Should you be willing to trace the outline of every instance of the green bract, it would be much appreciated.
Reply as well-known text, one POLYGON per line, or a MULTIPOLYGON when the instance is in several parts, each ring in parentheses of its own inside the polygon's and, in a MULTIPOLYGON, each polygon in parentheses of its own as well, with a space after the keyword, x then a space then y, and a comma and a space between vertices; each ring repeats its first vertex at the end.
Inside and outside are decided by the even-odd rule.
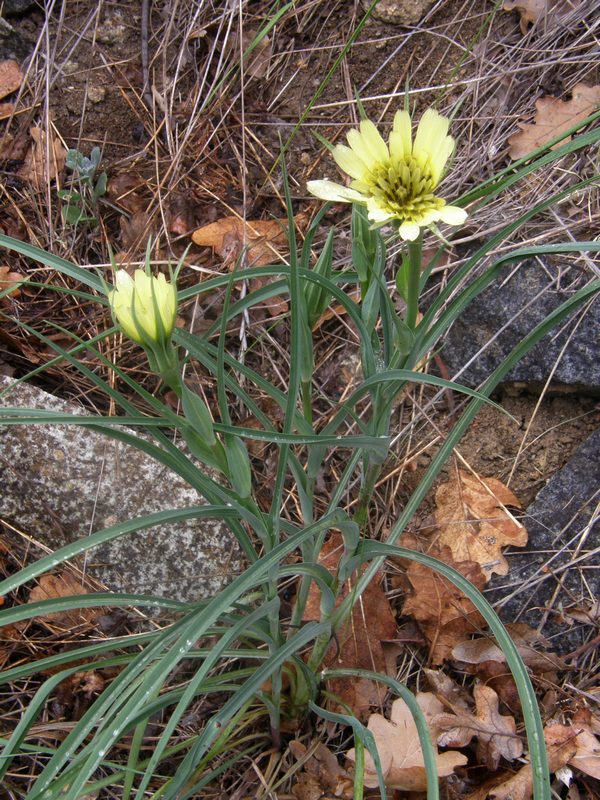
POLYGON ((116 274, 115 287, 107 296, 115 319, 125 334, 134 341, 142 345, 163 342, 170 339, 176 321, 177 307, 176 289, 174 285, 167 282, 163 274, 154 277, 139 269, 135 271, 133 279, 125 270, 118 270, 116 274))

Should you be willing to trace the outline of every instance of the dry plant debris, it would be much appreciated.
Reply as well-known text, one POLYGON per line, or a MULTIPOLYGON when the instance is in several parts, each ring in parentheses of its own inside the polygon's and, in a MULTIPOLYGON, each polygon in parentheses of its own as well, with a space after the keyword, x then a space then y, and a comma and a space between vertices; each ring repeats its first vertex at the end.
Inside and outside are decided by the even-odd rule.
MULTIPOLYGON (((354 607, 351 617, 337 633, 337 640, 331 644, 324 661, 324 666, 332 668, 359 668, 386 673, 386 660, 382 642, 393 639, 397 632, 397 624, 388 600, 379 580, 373 579, 354 607)), ((365 719, 372 707, 382 705, 386 692, 384 685, 366 679, 348 678, 337 678, 328 682, 328 689, 339 698, 342 703, 350 707, 359 719, 365 719)), ((334 575, 343 549, 343 542, 340 534, 334 533, 325 543, 318 561, 334 575)), ((313 583, 310 590, 304 614, 304 621, 320 618, 320 589, 313 583)), ((355 582, 354 578, 346 586, 338 598, 338 606, 352 590, 355 582)))
POLYGON ((0 292, 7 292, 1 299, 0 297, 0 302, 6 303, 6 298, 13 296, 18 296, 20 293, 20 284, 24 281, 24 276, 17 272, 12 272, 8 266, 0 266, 0 292))
MULTIPOLYGON (((67 569, 60 573, 43 575, 39 580, 37 585, 30 591, 29 602, 33 602, 71 596, 88 594, 88 592, 81 584, 67 569)), ((104 612, 98 608, 77 609, 57 612, 34 618, 38 622, 52 631, 67 630, 91 624, 96 619, 104 612)))
POLYGON ((23 80, 23 75, 17 62, 11 59, 0 61, 0 100, 13 92, 19 89, 23 80))
POLYGON ((283 261, 282 254, 288 246, 287 231, 288 219, 245 221, 239 217, 229 216, 195 230, 191 238, 196 245, 212 248, 226 263, 232 269, 246 246, 247 248, 247 266, 260 266, 283 261))
POLYGON ((482 478, 459 469, 451 480, 441 486, 436 493, 436 521, 438 529, 437 542, 440 548, 448 546, 455 562, 471 561, 479 564, 487 581, 493 573, 505 576, 508 572, 508 563, 502 555, 502 548, 508 546, 524 546, 527 542, 527 531, 507 510, 506 506, 520 507, 518 499, 504 484, 493 478, 482 478))
POLYGON ((32 183, 35 188, 40 189, 46 185, 48 181, 56 179, 61 173, 65 165, 66 151, 59 137, 53 129, 48 142, 46 133, 42 128, 35 126, 30 129, 30 134, 32 141, 31 145, 25 157, 25 161, 19 171, 19 177, 32 183))
MULTIPOLYGON (((600 743, 589 727, 573 721, 571 725, 553 724, 547 725, 544 730, 550 772, 554 773, 568 765, 574 767, 594 778, 600 778, 600 743)), ((468 795, 468 800, 484 800, 489 797, 495 800, 530 800, 532 793, 532 774, 530 765, 527 764, 517 772, 511 775, 503 774, 495 783, 489 782, 473 793, 468 795)))
MULTIPOLYGON (((522 158, 548 142, 563 132, 584 121, 600 107, 600 85, 589 86, 584 83, 578 83, 573 87, 571 99, 567 101, 551 96, 544 96, 536 101, 536 111, 533 124, 527 123, 518 123, 520 131, 509 137, 509 155, 514 160, 522 158)), ((552 146, 553 150, 569 141, 571 137, 567 136, 552 146)))
POLYGON ((499 697, 492 688, 481 683, 475 683, 473 694, 476 706, 475 713, 462 709, 456 709, 454 714, 440 713, 433 722, 443 732, 437 737, 438 745, 446 747, 466 747, 475 736, 477 740, 476 756, 478 763, 486 765, 489 770, 496 771, 501 758, 511 761, 522 756, 523 744, 521 738, 516 733, 516 723, 514 717, 499 714, 499 697))
MULTIPOLYGON (((375 739, 385 782, 387 787, 408 791, 424 791, 427 785, 423 754, 416 725, 409 707, 402 698, 398 698, 393 702, 389 720, 379 714, 372 714, 368 721, 368 727, 375 739)), ((439 778, 451 775, 457 767, 466 765, 468 761, 466 756, 456 751, 448 751, 437 754, 436 764, 439 778)), ((430 726, 435 727, 435 718, 443 712, 443 704, 431 693, 417 693, 416 699, 430 726)), ((376 787, 378 782, 374 761, 366 751, 364 783, 368 787, 376 787)), ((349 760, 354 761, 356 752, 352 749, 346 754, 349 760)))
MULTIPOLYGON (((481 591, 493 573, 504 575, 508 572, 508 564, 502 554, 502 548, 508 545, 521 546, 527 542, 527 532, 505 506, 519 506, 518 498, 497 479, 480 477, 457 469, 452 478, 440 486, 436 494, 435 529, 426 544, 414 538, 405 538, 405 543, 414 550, 422 550, 450 565, 470 580, 481 591)), ((455 647, 477 631, 485 627, 483 618, 469 599, 452 583, 424 565, 410 561, 402 582, 407 590, 407 596, 401 614, 415 618, 430 645, 429 659, 432 664, 438 665, 451 656, 455 647)))
POLYGON ((291 791, 296 800, 320 800, 326 796, 338 798, 342 800, 353 800, 353 778, 339 763, 336 757, 324 743, 318 742, 316 746, 309 749, 298 740, 292 740, 289 745, 289 749, 297 760, 303 762, 301 771, 297 773, 294 784, 291 791))
MULTIPOLYGON (((451 656, 454 645, 486 626, 483 618, 467 596, 462 593, 455 585, 426 566, 412 561, 406 572, 409 594, 402 608, 402 615, 415 618, 430 645, 429 660, 433 665, 438 665, 451 656)), ((481 590, 485 584, 485 578, 478 564, 469 561, 458 563, 453 561, 449 548, 429 552, 455 568, 481 590)))
POLYGON ((529 28, 540 20, 550 16, 561 17, 570 10, 574 10, 581 6, 584 0, 504 0, 503 9, 507 11, 518 11, 520 18, 520 28, 523 35, 527 34, 529 28))
MULTIPOLYGON (((524 623, 510 623, 506 626, 526 666, 537 672, 547 672, 567 669, 567 665, 563 659, 551 652, 546 652, 540 648, 547 648, 550 644, 541 634, 524 623)), ((460 642, 452 649, 452 658, 463 663, 478 665, 491 661, 506 663, 506 659, 502 650, 490 638, 482 637, 466 641, 460 642)))
MULTIPOLYGON (((246 249, 243 267, 255 267, 284 262, 284 253, 288 247, 288 219, 245 221, 239 217, 232 216, 221 219, 197 229, 192 235, 193 242, 198 246, 211 247, 224 262, 229 269, 233 270, 246 249)), ((281 297, 272 297, 264 304, 270 316, 275 317, 288 311, 288 302, 281 297)), ((252 290, 260 289, 269 282, 270 278, 253 278, 250 283, 252 290)), ((305 215, 299 213, 294 219, 298 227, 303 227, 306 221, 305 215)))

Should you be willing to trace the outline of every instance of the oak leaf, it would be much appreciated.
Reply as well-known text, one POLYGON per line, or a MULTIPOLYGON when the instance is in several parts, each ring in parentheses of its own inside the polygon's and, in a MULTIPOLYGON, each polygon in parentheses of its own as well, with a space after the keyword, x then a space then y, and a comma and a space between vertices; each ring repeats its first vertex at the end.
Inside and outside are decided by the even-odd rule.
MULTIPOLYGON (((526 666, 538 673, 550 672, 567 669, 567 663, 557 655, 551 652, 545 652, 541 648, 551 644, 539 632, 523 623, 508 623, 506 627, 512 638, 526 666)), ((453 659, 469 664, 477 665, 489 661, 496 661, 500 663, 506 663, 505 655, 499 646, 490 637, 482 637, 467 641, 459 642, 452 650, 453 659)))
POLYGON ((493 689, 481 683, 476 683, 473 692, 476 708, 474 713, 461 709, 452 714, 444 712, 434 718, 433 725, 443 731, 437 738, 438 745, 445 747, 463 747, 469 744, 472 738, 477 738, 477 748, 476 753, 478 762, 487 766, 489 770, 496 771, 501 757, 509 761, 519 758, 523 751, 522 739, 516 735, 516 724, 513 716, 506 716, 499 713, 499 697, 493 689))
POLYGON ((353 779, 339 763, 335 755, 321 742, 309 749, 298 740, 292 740, 289 745, 289 749, 297 760, 302 762, 303 767, 302 771, 296 773, 295 782, 291 790, 292 795, 298 800, 319 800, 327 796, 335 797, 344 800, 353 800, 353 779))
POLYGON ((247 221, 231 215, 204 226, 193 232, 192 239, 196 245, 210 247, 233 268, 237 258, 241 255, 243 248, 247 245, 247 266, 260 266, 283 261, 282 254, 288 248, 287 219, 247 221))
POLYGON ((438 698, 442 697, 454 710, 461 709, 467 710, 469 707, 469 695, 466 689, 460 685, 452 678, 442 670, 436 670, 424 668, 424 674, 431 689, 438 698))
POLYGON ((20 273, 10 271, 10 268, 6 266, 0 266, 0 292, 7 292, 1 299, 0 297, 0 302, 6 300, 4 299, 10 296, 20 295, 20 284, 24 281, 24 277, 20 273))
MULTIPOLYGON (((375 577, 357 600, 349 620, 337 631, 336 640, 331 643, 324 659, 324 666, 332 668, 360 668, 386 674, 386 656, 381 642, 394 639, 397 631, 396 619, 379 579, 375 577)), ((365 719, 372 706, 382 706, 386 691, 382 684, 364 678, 342 677, 328 680, 328 690, 353 710, 358 719, 365 719)), ((339 533, 334 532, 325 543, 319 557, 319 563, 335 575, 343 550, 343 540, 339 533)), ((303 617, 304 621, 319 620, 321 592, 314 582, 310 589, 303 617)), ((336 601, 336 608, 352 590, 356 581, 354 577, 347 581, 336 601)))
MULTIPOLYGON (((430 644, 430 662, 436 665, 448 658, 457 642, 485 627, 484 619, 468 597, 452 583, 428 567, 413 561, 407 569, 406 578, 410 586, 410 593, 403 606, 401 614, 414 617, 430 644)), ((431 553, 459 571, 481 590, 485 584, 485 578, 479 565, 471 561, 454 562, 448 547, 444 547, 439 551, 434 549, 431 553)))
MULTIPOLYGON (((403 699, 399 698, 393 702, 389 720, 379 714, 372 714, 369 718, 367 727, 374 737, 381 763, 385 783, 387 787, 407 791, 425 791, 427 784, 423 753, 416 725, 408 706, 403 699)), ((451 775, 457 767, 467 764, 467 757, 455 751, 448 751, 436 756, 437 773, 440 778, 451 775)), ((432 721, 444 708, 438 699, 431 693, 418 693, 416 699, 428 722, 432 721)), ((378 779, 374 762, 369 753, 365 751, 364 785, 371 788, 378 786, 378 779)), ((355 752, 353 748, 347 754, 348 760, 355 761, 355 752)))
POLYGON ((571 728, 577 733, 576 737, 577 751, 569 762, 570 766, 575 767, 590 776, 600 780, 600 742, 594 733, 600 732, 600 725, 597 716, 593 716, 588 709, 583 708, 576 712, 571 723, 571 728))
POLYGON ((19 177, 30 182, 38 189, 43 187, 49 181, 57 178, 63 169, 67 152, 56 132, 52 130, 48 146, 46 133, 42 128, 33 126, 30 130, 30 134, 32 141, 31 146, 27 152, 24 162, 18 172, 19 177))
POLYGON ((529 26, 534 24, 544 17, 548 18, 551 16, 562 15, 571 10, 582 5, 583 0, 505 0, 502 10, 509 11, 517 10, 520 15, 520 29, 524 36, 528 32, 529 26))
MULTIPOLYGON (((288 219, 247 221, 231 215, 197 229, 192 235, 193 242, 199 246, 211 247, 230 269, 234 268, 237 261, 246 249, 244 267, 263 266, 284 261, 284 254, 288 248, 288 219)), ((269 298, 265 305, 270 315, 275 316, 287 312, 288 303, 280 297, 269 298)), ((251 283, 253 289, 261 288, 270 280, 266 278, 254 278, 251 283)), ((294 219, 297 225, 302 226, 307 218, 299 213, 294 219)))
MULTIPOLYGON (((486 800, 490 798, 497 800, 531 800, 533 783, 531 764, 527 764, 513 774, 505 773, 492 783, 487 782, 477 790, 467 796, 464 800, 486 800)), ((576 752, 577 747, 572 730, 561 725, 553 725, 545 727, 544 734, 548 759, 549 770, 552 774, 565 766, 576 752)))
MULTIPOLYGON (((526 156, 563 132, 568 130, 578 123, 583 123, 600 105, 600 85, 590 86, 583 83, 578 83, 573 87, 571 99, 567 101, 551 96, 545 96, 535 101, 536 111, 533 124, 525 123, 517 123, 520 131, 510 136, 508 140, 510 157, 515 160, 526 156)), ((571 136, 566 136, 560 141, 553 145, 552 150, 570 141, 571 136)))
POLYGON ((507 505, 519 507, 519 500, 504 484, 493 478, 482 478, 458 469, 455 477, 441 486, 436 493, 436 520, 439 531, 437 539, 438 546, 448 546, 455 562, 477 562, 480 566, 487 581, 493 573, 507 575, 508 563, 502 554, 502 546, 524 546, 527 541, 527 531, 507 509, 507 505))
POLYGON ((23 75, 18 64, 15 60, 9 59, 0 61, 0 100, 20 88, 23 79, 23 75))
MULTIPOLYGON (((88 594, 87 590, 80 583, 69 571, 65 570, 61 573, 43 575, 39 580, 38 585, 31 590, 28 602, 33 602, 71 596, 88 594)), ((89 625, 105 612, 100 608, 83 608, 56 612, 37 617, 34 620, 53 631, 58 629, 65 630, 89 625)))

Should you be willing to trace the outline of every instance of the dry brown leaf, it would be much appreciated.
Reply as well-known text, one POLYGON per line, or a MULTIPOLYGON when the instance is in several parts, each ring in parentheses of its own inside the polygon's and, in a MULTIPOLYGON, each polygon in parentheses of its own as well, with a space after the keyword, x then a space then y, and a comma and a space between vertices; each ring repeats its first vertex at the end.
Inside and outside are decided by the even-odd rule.
POLYGON ((247 245, 247 266, 260 266, 283 261, 282 254, 287 248, 288 243, 287 230, 287 219, 248 221, 233 217, 226 217, 197 229, 192 235, 192 240, 196 245, 210 247, 232 268, 247 245))
POLYGON ((66 150, 57 134, 52 130, 48 146, 46 132, 40 127, 31 127, 30 132, 32 143, 26 155, 25 160, 18 173, 19 177, 30 182, 38 189, 44 187, 49 180, 54 180, 62 172, 65 162, 66 150))
MULTIPOLYGON (((121 231, 121 242, 122 246, 125 251, 134 251, 145 247, 152 230, 152 222, 150 216, 147 211, 142 210, 132 213, 129 218, 122 216, 119 219, 121 231)), ((131 260, 129 255, 126 260, 131 260)))
POLYGON ((499 700, 493 689, 480 683, 476 683, 473 692, 476 708, 475 713, 463 710, 458 710, 452 714, 444 712, 435 717, 432 724, 443 731, 437 738, 438 745, 445 747, 463 747, 469 744, 474 736, 477 740, 477 748, 476 752, 478 763, 486 765, 489 770, 496 771, 501 758, 511 761, 520 757, 523 751, 522 739, 516 735, 516 723, 512 716, 501 715, 498 708, 499 700))
MULTIPOLYGON (((403 699, 399 698, 393 702, 389 720, 379 714, 369 716, 368 727, 375 739, 386 786, 405 791, 424 791, 427 787, 426 775, 423 755, 415 722, 408 706, 403 699)), ((448 751, 437 755, 436 761, 438 777, 444 777, 451 775, 457 767, 467 764, 467 757, 455 751, 448 751)), ((444 709, 442 705, 432 693, 419 693, 415 697, 429 723, 444 709)), ((371 788, 378 786, 377 772, 370 754, 365 752, 364 785, 371 788)), ((348 760, 355 761, 355 752, 353 748, 347 754, 348 760)))
MULTIPOLYGON (((557 655, 550 652, 546 653, 539 648, 545 641, 528 640, 521 629, 526 628, 540 639, 538 632, 526 625, 519 623, 506 626, 513 639, 524 662, 531 669, 540 673, 567 669, 567 664, 557 655)), ((495 661, 501 663, 506 663, 505 655, 492 638, 482 637, 458 643, 452 650, 453 659, 469 664, 481 664, 488 661, 495 661)))
MULTIPOLYGON (((244 60, 244 73, 246 78, 255 78, 260 79, 266 77, 273 52, 272 42, 270 37, 264 37, 247 56, 244 60)), ((244 29, 242 36, 242 46, 245 51, 252 44, 258 33, 258 29, 244 29)))
MULTIPOLYGON (((520 131, 510 136, 508 140, 510 157, 514 160, 524 157, 536 149, 575 125, 582 122, 600 107, 600 86, 589 86, 583 83, 579 83, 573 88, 571 100, 567 101, 551 96, 545 96, 536 101, 536 111, 533 124, 525 123, 517 123, 520 131)), ((567 136, 551 147, 554 149, 570 141, 571 137, 567 136)))
MULTIPOLYGON (((192 235, 192 240, 196 245, 210 247, 221 257, 229 269, 233 269, 236 263, 246 248, 244 267, 254 267, 283 262, 288 246, 288 219, 272 220, 245 221, 237 217, 226 217, 197 229, 192 235)), ((265 305, 269 314, 274 317, 287 312, 288 303, 280 297, 269 298, 265 305)), ((256 278, 251 281, 251 289, 259 289, 272 279, 266 278, 256 278)), ((301 227, 306 223, 306 215, 299 214, 294 219, 297 226, 301 227)))
POLYGON ((149 198, 145 196, 148 186, 147 182, 141 175, 130 172, 124 172, 111 177, 108 183, 107 192, 111 201, 118 205, 128 213, 132 215, 138 212, 144 211, 149 206, 149 198))
POLYGON ((0 103, 0 119, 5 119, 11 116, 14 112, 15 108, 15 104, 10 102, 0 103))
POLYGON ((441 697, 450 704, 453 709, 469 709, 469 704, 468 700, 469 696, 467 690, 459 685, 448 675, 444 671, 425 668, 424 673, 429 685, 438 698, 441 697))
MULTIPOLYGON (((397 624, 388 600, 378 578, 374 578, 356 603, 350 619, 338 630, 336 640, 332 642, 325 656, 324 666, 334 668, 360 668, 386 674, 386 659, 382 642, 393 639, 397 631, 397 624)), ((373 706, 382 706, 386 691, 382 684, 363 678, 348 677, 328 680, 328 689, 350 707, 359 719, 365 719, 373 706)), ((318 561, 335 575, 343 549, 343 542, 340 534, 334 532, 324 544, 318 561)), ((320 591, 314 582, 310 590, 304 614, 304 621, 320 619, 320 591)), ((337 601, 338 606, 352 589, 355 581, 347 582, 337 601)))
MULTIPOLYGON (((531 764, 527 764, 517 772, 511 775, 504 774, 496 785, 491 787, 487 785, 469 795, 465 800, 484 800, 489 797, 498 800, 531 800, 533 784, 531 764)), ((565 766, 576 752, 576 744, 572 733, 562 725, 546 726, 544 733, 547 749, 549 771, 553 773, 565 766)))
POLYGON ((7 294, 2 298, 4 302, 7 297, 19 295, 20 291, 19 284, 23 282, 24 278, 20 273, 10 271, 10 268, 6 266, 0 266, 0 292, 8 290, 7 294))
POLYGON ((534 24, 539 20, 543 18, 563 14, 582 5, 583 0, 505 0, 502 10, 509 11, 517 10, 520 15, 520 29, 524 36, 527 33, 530 25, 534 24))
POLYGON ((320 800, 328 795, 345 800, 351 800, 353 796, 353 779, 344 768, 340 766, 335 755, 320 741, 308 756, 309 751, 299 740, 292 740, 289 745, 289 749, 298 761, 304 760, 303 770, 296 773, 295 782, 290 792, 298 800, 320 800))
POLYGON ((560 622, 571 625, 577 623, 588 625, 597 625, 600 620, 600 600, 590 601, 585 601, 578 605, 574 605, 567 608, 563 608, 557 616, 560 622))
POLYGON ((510 514, 505 505, 519 506, 518 498, 503 484, 494 478, 482 478, 458 469, 453 479, 439 487, 436 494, 436 510, 435 515, 439 531, 437 541, 440 547, 446 545, 450 549, 454 562, 477 562, 480 566, 487 581, 493 573, 507 575, 508 563, 500 550, 505 546, 524 546, 527 541, 527 530, 510 514))
POLYGON ((575 767, 590 776, 600 780, 600 742, 594 733, 599 731, 598 719, 587 709, 580 709, 574 716, 569 727, 576 735, 577 751, 569 762, 570 766, 575 767))
MULTIPOLYGON (((485 626, 483 618, 469 599, 453 584, 428 567, 412 561, 407 569, 406 578, 410 585, 412 592, 405 602, 401 614, 414 617, 430 644, 430 662, 435 665, 439 664, 449 657, 454 646, 466 637, 485 626)), ((454 563, 448 547, 444 547, 441 551, 435 551, 431 553, 459 571, 481 590, 485 584, 485 578, 479 565, 469 561, 454 563)))
POLYGON ((0 61, 0 100, 20 88, 23 79, 23 75, 17 62, 11 59, 0 61))
MULTIPOLYGON (((70 572, 65 570, 63 573, 43 575, 39 580, 38 585, 31 590, 28 602, 33 602, 77 595, 85 595, 89 593, 70 572)), ((65 630, 88 625, 105 612, 100 608, 84 608, 57 612, 33 618, 38 622, 53 631, 57 629, 65 630)))

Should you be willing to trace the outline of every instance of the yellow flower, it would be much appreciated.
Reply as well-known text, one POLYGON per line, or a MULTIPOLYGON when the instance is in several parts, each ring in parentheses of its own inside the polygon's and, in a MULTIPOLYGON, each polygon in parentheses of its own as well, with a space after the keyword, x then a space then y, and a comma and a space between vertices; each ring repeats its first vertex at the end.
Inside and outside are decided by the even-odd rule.
POLYGON ((127 336, 142 346, 169 340, 176 320, 177 306, 176 287, 167 282, 163 273, 154 278, 142 270, 136 270, 133 280, 125 270, 121 269, 116 272, 115 288, 109 292, 108 298, 115 319, 127 336))
POLYGON ((309 181, 307 185, 309 191, 321 199, 337 202, 355 202, 367 207, 369 219, 378 225, 388 222, 395 222, 400 236, 406 240, 414 240, 419 236, 420 228, 439 221, 452 225, 461 225, 468 215, 462 208, 448 205, 433 193, 441 179, 447 162, 454 149, 454 139, 448 135, 449 120, 429 108, 421 118, 413 143, 410 116, 406 110, 397 111, 387 145, 371 120, 362 120, 359 130, 353 129, 347 134, 348 146, 338 145, 333 148, 332 154, 338 166, 352 178, 349 188, 328 180, 309 181))

